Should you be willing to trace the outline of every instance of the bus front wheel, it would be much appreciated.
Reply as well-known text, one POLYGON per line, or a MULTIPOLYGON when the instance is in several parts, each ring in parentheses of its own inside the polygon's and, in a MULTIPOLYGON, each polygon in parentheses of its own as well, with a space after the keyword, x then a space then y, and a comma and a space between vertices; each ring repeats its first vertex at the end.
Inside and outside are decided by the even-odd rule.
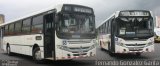
POLYGON ((109 54, 111 57, 116 56, 116 53, 114 53, 110 51, 109 50, 109 54))
POLYGON ((37 63, 42 63, 41 53, 40 48, 35 48, 33 51, 33 60, 37 63))
POLYGON ((102 41, 100 41, 100 49, 103 50, 102 43, 102 41))
POLYGON ((6 49, 7 55, 11 56, 12 54, 10 48, 10 46, 7 46, 6 49))

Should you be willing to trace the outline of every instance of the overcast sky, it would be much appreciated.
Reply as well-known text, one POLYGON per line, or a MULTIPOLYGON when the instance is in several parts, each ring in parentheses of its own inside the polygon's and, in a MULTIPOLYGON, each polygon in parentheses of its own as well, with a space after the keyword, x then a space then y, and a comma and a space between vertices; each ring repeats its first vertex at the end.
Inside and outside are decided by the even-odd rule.
POLYGON ((52 6, 54 6, 58 4, 66 3, 73 4, 85 5, 93 8, 95 12, 96 20, 96 24, 100 24, 101 22, 107 18, 113 13, 118 10, 123 10, 134 9, 138 9, 149 10, 153 11, 154 15, 159 16, 160 16, 160 0, 0 0, 0 14, 4 14, 6 19, 5 20, 6 22, 14 19, 19 17, 27 15, 33 12, 35 12, 42 9, 52 6))

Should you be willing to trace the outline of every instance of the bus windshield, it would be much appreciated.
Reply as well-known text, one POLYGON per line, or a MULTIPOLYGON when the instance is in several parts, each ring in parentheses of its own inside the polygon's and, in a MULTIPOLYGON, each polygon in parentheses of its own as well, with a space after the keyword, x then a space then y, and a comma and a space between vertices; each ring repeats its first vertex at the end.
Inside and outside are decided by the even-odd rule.
POLYGON ((73 38, 80 38, 89 37, 87 38, 95 36, 92 34, 95 34, 95 26, 94 19, 93 15, 79 14, 63 14, 62 16, 62 20, 61 18, 59 25, 60 26, 59 30, 61 34, 62 32, 63 36, 65 36, 68 37, 66 36, 73 38), (91 35, 88 35, 89 34, 91 35), (94 36, 91 36, 92 35, 94 36))
POLYGON ((117 35, 123 37, 127 37, 125 38, 129 37, 127 38, 131 37, 130 38, 132 37, 137 38, 143 37, 152 36, 154 35, 153 32, 153 19, 150 17, 120 17, 116 19, 117 25, 116 24, 117 28, 117 35))

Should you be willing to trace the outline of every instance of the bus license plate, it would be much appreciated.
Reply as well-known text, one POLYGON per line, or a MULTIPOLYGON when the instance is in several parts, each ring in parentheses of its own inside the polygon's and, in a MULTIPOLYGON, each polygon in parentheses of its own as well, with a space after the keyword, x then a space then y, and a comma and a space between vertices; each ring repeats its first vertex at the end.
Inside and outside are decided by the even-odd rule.
POLYGON ((140 50, 140 48, 130 48, 130 50, 140 50))

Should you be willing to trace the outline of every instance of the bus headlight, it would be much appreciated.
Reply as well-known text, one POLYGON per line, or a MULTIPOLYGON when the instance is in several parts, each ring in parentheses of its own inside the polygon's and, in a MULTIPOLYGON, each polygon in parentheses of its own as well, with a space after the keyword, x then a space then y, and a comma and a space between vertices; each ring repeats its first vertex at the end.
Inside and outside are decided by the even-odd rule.
POLYGON ((120 46, 124 46, 124 43, 118 42, 119 47, 120 46))
POLYGON ((69 50, 67 46, 58 45, 57 48, 59 48, 59 49, 68 51, 69 50))
POLYGON ((115 41, 118 41, 118 38, 115 38, 115 41))
POLYGON ((120 43, 120 46, 124 46, 124 43, 120 43))
POLYGON ((94 44, 89 48, 92 49, 96 47, 96 44, 94 44))
POLYGON ((92 41, 94 42, 92 43, 97 44, 97 41, 95 40, 92 41))

